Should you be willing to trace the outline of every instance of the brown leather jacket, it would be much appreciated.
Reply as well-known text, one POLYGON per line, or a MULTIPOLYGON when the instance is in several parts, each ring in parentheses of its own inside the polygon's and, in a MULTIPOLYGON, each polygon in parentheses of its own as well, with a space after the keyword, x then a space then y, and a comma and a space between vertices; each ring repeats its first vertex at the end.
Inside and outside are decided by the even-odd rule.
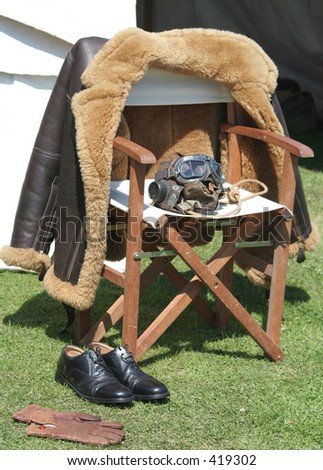
MULTIPOLYGON (((81 75, 96 53, 100 50, 107 40, 102 38, 90 37, 78 41, 69 52, 63 64, 43 117, 31 156, 18 207, 10 246, 2 250, 1 256, 6 263, 40 271, 44 274, 54 260, 54 275, 61 281, 74 286, 78 283, 86 249, 86 239, 84 235, 85 209, 84 190, 76 148, 74 118, 71 106, 72 96, 82 89, 81 75), (51 260, 48 255, 51 245, 55 239, 55 250, 51 260)), ((297 229, 297 235, 307 239, 312 230, 300 176, 297 182, 297 191, 294 210, 297 229)), ((56 295, 58 290, 55 283, 52 288, 57 299, 67 303, 70 294, 56 295)), ((274 105, 279 121, 283 121, 278 102, 274 100, 274 105)), ((78 307, 78 298, 73 305, 78 307)))
POLYGON ((48 253, 52 242, 55 238, 55 274, 63 281, 77 282, 78 275, 84 254, 83 219, 85 215, 83 189, 75 146, 75 132, 71 107, 71 97, 82 89, 81 78, 82 73, 93 57, 107 40, 102 38, 91 37, 79 40, 68 53, 62 67, 46 108, 32 152, 29 164, 21 192, 12 235, 11 246, 18 248, 31 248, 38 252, 48 253))

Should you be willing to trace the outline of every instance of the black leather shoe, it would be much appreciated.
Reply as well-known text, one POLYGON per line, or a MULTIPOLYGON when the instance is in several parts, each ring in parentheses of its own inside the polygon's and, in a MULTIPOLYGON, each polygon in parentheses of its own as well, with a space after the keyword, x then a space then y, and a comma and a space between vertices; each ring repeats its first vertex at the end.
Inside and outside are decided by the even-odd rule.
POLYGON ((107 366, 114 374, 117 379, 125 386, 129 388, 137 400, 159 400, 169 397, 170 394, 166 386, 151 376, 145 373, 141 370, 131 354, 126 348, 119 346, 114 349, 102 343, 94 342, 89 346, 95 350, 99 350, 107 366))
POLYGON ((120 383, 112 372, 106 365, 101 355, 96 351, 91 349, 84 351, 76 346, 68 345, 62 351, 57 366, 55 380, 62 384, 67 385, 75 391, 81 397, 92 402, 105 403, 126 403, 132 401, 134 397, 133 393, 126 387, 120 383))

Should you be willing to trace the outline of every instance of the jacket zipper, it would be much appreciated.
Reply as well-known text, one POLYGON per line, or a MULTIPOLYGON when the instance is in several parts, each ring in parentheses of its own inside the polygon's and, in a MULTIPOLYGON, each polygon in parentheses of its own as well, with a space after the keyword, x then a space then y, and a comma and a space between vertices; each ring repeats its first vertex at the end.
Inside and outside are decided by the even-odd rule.
POLYGON ((57 204, 57 192, 59 177, 56 176, 51 184, 51 188, 47 203, 41 220, 45 217, 49 217, 44 230, 41 224, 39 225, 34 244, 34 248, 38 251, 48 253, 49 249, 49 240, 52 238, 53 234, 50 230, 53 226, 53 221, 55 220, 57 204), (37 243, 42 236, 42 240, 37 247, 37 243), (49 224, 49 230, 46 229, 49 224))

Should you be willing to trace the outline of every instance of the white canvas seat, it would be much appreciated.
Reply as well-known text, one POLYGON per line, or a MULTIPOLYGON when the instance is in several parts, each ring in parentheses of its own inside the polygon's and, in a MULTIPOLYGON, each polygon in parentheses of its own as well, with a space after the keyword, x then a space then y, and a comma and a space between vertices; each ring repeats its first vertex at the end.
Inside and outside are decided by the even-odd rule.
MULTIPOLYGON (((226 204, 222 203, 214 215, 195 215, 196 219, 208 220, 227 219, 227 218, 248 216, 254 214, 260 214, 273 211, 279 211, 284 213, 287 219, 292 217, 292 212, 284 206, 262 196, 256 196, 244 201, 241 205, 241 209, 233 215, 227 213, 234 211, 238 208, 238 204, 226 204)), ((153 205, 152 201, 148 193, 148 188, 153 179, 146 179, 144 187, 144 195, 143 218, 144 222, 156 228, 158 224, 158 220, 166 214, 171 216, 191 218, 193 216, 186 214, 182 214, 163 210, 153 205)), ((129 200, 130 180, 124 180, 122 181, 112 181, 110 188, 110 205, 119 209, 127 213, 129 209, 129 200)), ((252 192, 240 189, 241 199, 252 196, 252 192)))

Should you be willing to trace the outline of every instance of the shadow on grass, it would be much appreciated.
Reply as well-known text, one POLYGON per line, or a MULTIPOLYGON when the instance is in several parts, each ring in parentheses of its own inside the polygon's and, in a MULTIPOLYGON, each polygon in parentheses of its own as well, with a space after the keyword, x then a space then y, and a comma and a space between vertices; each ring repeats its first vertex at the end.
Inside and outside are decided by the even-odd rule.
MULTIPOLYGON (((9 314, 2 320, 5 325, 14 325, 26 328, 44 328, 46 335, 52 338, 58 337, 58 333, 64 328, 64 322, 66 322, 66 315, 63 306, 48 296, 46 291, 36 295, 22 305, 16 312, 9 314)), ((71 331, 68 335, 72 339, 73 335, 71 331)))
MULTIPOLYGON (((223 330, 215 330, 190 306, 184 311, 158 340, 158 344, 163 348, 167 348, 167 352, 161 352, 141 363, 147 363, 165 357, 174 355, 183 350, 205 351, 205 343, 215 343, 213 350, 215 354, 253 359, 258 358, 264 359, 262 354, 256 355, 236 351, 232 352, 223 350, 217 347, 223 339, 239 337, 248 335, 243 327, 232 317, 227 328, 223 330)), ((62 305, 50 297, 43 291, 26 302, 15 312, 6 316, 3 321, 6 325, 15 325, 30 328, 44 328, 46 336, 59 339, 66 343, 74 343, 74 325, 61 334, 67 320, 65 311, 62 305)), ((160 276, 142 296, 140 306, 140 316, 139 333, 143 332, 171 300, 177 292, 164 276, 160 276)), ((268 303, 266 291, 252 285, 243 274, 234 273, 233 286, 233 292, 244 306, 264 328, 267 320, 267 311, 268 303)), ((108 283, 104 280, 101 280, 92 314, 93 325, 103 313, 119 296, 123 291, 119 288, 108 283)), ((286 286, 286 299, 289 303, 302 302, 307 302, 309 298, 308 294, 302 289, 292 286, 286 286)), ((108 334, 109 344, 115 346, 121 343, 121 326, 123 322, 119 321, 108 334)), ((208 301, 212 308, 216 310, 216 299, 207 293, 206 289, 202 289, 201 296, 208 301)), ((188 270, 183 275, 188 281, 192 275, 188 270)))

